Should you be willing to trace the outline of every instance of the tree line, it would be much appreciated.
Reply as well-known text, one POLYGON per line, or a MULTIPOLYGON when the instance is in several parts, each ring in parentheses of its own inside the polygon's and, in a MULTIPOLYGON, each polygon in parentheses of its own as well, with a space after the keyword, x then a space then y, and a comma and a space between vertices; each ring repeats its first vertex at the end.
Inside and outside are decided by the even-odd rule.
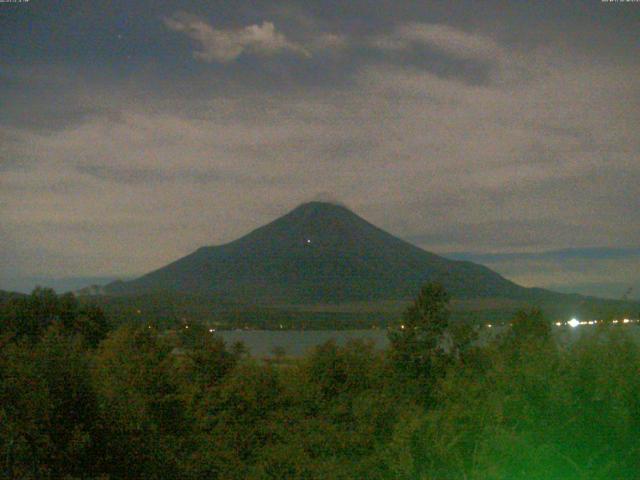
POLYGON ((114 327, 99 308, 81 304, 71 295, 62 295, 40 288, 27 297, 5 299, 0 306, 0 475, 6 478, 53 479, 532 479, 566 478, 585 479, 637 478, 640 467, 638 436, 640 429, 640 349, 618 329, 603 327, 569 348, 557 345, 540 310, 520 312, 510 321, 514 326, 490 342, 477 343, 474 329, 450 321, 449 296, 438 284, 426 285, 389 333, 391 347, 381 353, 368 343, 355 341, 343 346, 328 341, 303 358, 267 362, 250 357, 241 344, 228 345, 197 323, 172 335, 136 321, 114 327))

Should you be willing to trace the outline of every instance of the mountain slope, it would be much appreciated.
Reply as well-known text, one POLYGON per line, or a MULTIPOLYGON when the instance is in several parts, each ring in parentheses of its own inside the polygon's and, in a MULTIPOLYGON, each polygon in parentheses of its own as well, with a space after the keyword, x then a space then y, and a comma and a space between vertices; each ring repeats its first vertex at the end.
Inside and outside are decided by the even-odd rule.
POLYGON ((13 299, 25 297, 26 295, 21 293, 15 292, 10 291, 0 290, 0 302, 4 302, 13 299))
POLYGON ((164 267, 129 282, 115 282, 105 287, 109 294, 134 294, 166 290, 170 291, 211 294, 244 301, 275 303, 312 303, 411 298, 427 281, 439 281, 455 296, 460 298, 487 297, 522 298, 553 293, 519 286, 487 268, 470 262, 449 260, 416 247, 376 227, 344 207, 320 202, 310 202, 232 242, 221 246, 205 247, 164 267))

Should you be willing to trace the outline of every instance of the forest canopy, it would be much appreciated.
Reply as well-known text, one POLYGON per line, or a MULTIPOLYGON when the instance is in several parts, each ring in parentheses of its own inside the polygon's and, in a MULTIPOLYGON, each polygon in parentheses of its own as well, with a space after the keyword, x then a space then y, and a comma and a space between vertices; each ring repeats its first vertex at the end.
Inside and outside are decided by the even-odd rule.
POLYGON ((523 311, 511 319, 513 326, 490 342, 475 342, 475 330, 450 321, 447 294, 439 285, 427 285, 390 331, 390 348, 380 352, 369 343, 354 341, 342 347, 329 341, 302 358, 289 358, 283 351, 271 360, 252 358, 241 345, 228 345, 201 325, 171 336, 148 325, 131 322, 114 328, 99 308, 80 305, 73 296, 40 289, 27 297, 4 299, 0 307, 0 473, 5 478, 127 479, 131 478, 220 479, 535 479, 564 478, 589 479, 634 478, 640 470, 637 439, 640 428, 640 348, 618 327, 602 326, 570 347, 558 345, 540 311, 523 311))

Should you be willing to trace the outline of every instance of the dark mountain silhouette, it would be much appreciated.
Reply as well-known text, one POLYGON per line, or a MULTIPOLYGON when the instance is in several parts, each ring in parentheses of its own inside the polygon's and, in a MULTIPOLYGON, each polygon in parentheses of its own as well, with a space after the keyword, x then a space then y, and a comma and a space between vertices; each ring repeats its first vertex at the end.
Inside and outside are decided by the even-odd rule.
POLYGON ((12 300, 18 299, 26 297, 27 296, 25 294, 11 291, 0 290, 0 304, 11 301, 12 300))
POLYGON ((549 291, 521 287, 483 266, 466 261, 454 261, 423 250, 376 227, 344 207, 328 203, 310 202, 232 242, 219 246, 204 247, 168 265, 132 281, 110 283, 106 288, 108 294, 137 294, 163 291, 184 292, 212 295, 234 300, 264 303, 336 303, 365 300, 404 299, 413 297, 422 285, 430 281, 440 281, 453 296, 460 298, 491 297, 522 299, 560 295, 549 291))

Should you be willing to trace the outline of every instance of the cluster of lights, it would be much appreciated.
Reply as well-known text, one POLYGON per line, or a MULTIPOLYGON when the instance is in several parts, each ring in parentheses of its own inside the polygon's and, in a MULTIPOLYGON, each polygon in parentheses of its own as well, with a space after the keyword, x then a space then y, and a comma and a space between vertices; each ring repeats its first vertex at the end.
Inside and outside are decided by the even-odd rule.
MULTIPOLYGON (((569 321, 565 323, 573 328, 583 325, 596 325, 606 323, 604 320, 599 320, 579 321, 575 318, 573 318, 569 321)), ((623 324, 636 323, 640 322, 640 320, 636 320, 625 318, 621 320, 615 319, 610 322, 613 324, 617 324, 621 323, 623 324)), ((560 326, 565 325, 561 322, 556 322, 555 325, 560 326)))
MULTIPOLYGON (((566 322, 558 321, 554 322, 555 327, 561 327, 567 325, 573 328, 584 325, 591 326, 595 325, 608 323, 604 320, 598 320, 580 321, 576 318, 572 318, 572 319, 566 322)), ((625 324, 640 323, 640 319, 633 319, 625 318, 621 320, 615 319, 610 322, 610 323, 615 324, 625 324)), ((496 325, 489 323, 485 325, 488 328, 492 328, 496 325)), ((404 330, 404 325, 400 327, 404 330)), ((509 324, 509 326, 513 326, 513 324, 509 324)))
POLYGON ((621 323, 625 324, 632 323, 639 323, 640 321, 640 319, 630 319, 626 318, 621 321, 617 320, 613 320, 613 323, 621 323))

